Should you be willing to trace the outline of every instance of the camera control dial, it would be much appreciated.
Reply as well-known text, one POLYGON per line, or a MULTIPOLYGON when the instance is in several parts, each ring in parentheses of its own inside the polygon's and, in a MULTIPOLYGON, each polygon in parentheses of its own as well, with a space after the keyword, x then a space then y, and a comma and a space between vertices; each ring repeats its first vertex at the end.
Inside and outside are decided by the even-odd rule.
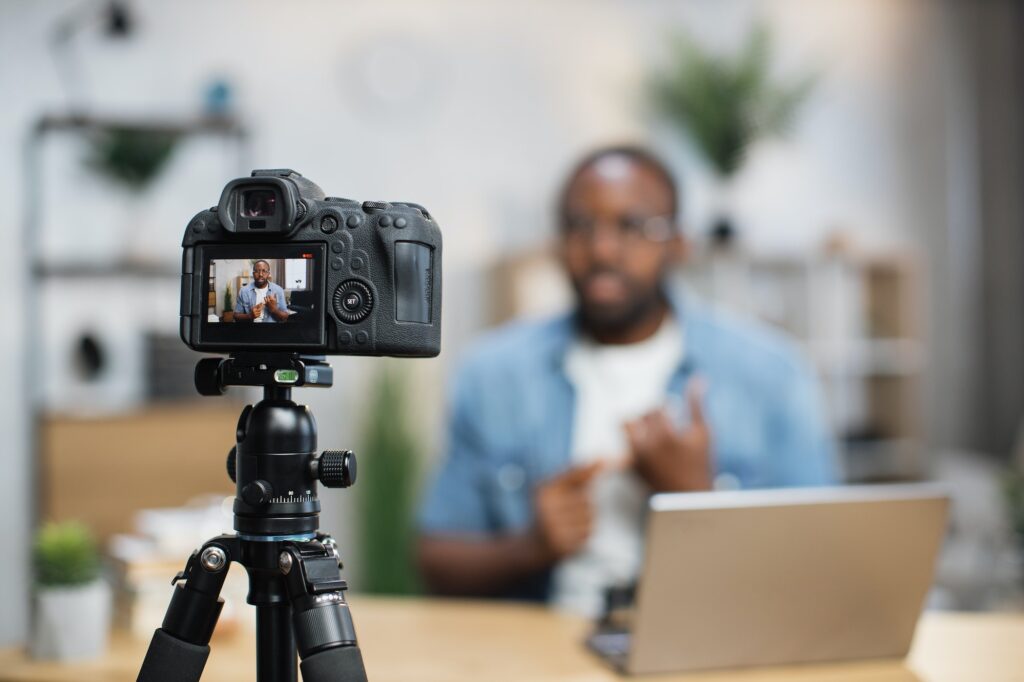
POLYGON ((333 307, 338 318, 344 322, 352 324, 362 321, 369 315, 373 307, 373 295, 368 285, 359 280, 351 279, 339 284, 334 293, 333 300, 333 307))

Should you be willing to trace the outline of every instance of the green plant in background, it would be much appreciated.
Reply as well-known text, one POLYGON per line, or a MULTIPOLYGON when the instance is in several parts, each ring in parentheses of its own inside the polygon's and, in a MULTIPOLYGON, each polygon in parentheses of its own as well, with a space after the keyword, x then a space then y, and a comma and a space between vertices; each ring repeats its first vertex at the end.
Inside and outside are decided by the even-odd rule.
POLYGON ((180 137, 177 132, 137 127, 108 127, 89 137, 89 149, 86 160, 87 165, 102 175, 136 192, 142 191, 157 177, 168 161, 180 137))
POLYGON ((48 523, 38 532, 34 546, 34 560, 37 586, 43 587, 74 586, 91 583, 98 577, 100 569, 100 554, 94 537, 87 527, 77 522, 63 522, 61 523, 48 523))
POLYGON ((404 374, 387 361, 382 361, 380 370, 375 380, 361 442, 359 478, 356 488, 361 520, 360 558, 366 569, 360 580, 360 589, 371 593, 386 594, 413 594, 420 591, 413 559, 415 498, 418 475, 419 443, 411 423, 407 389, 402 378, 404 374))
POLYGON ((231 285, 229 281, 225 288, 223 302, 223 312, 233 312, 233 299, 231 285))
POLYGON ((759 24, 752 29, 744 45, 735 56, 719 56, 706 51, 684 32, 671 36, 671 64, 653 78, 651 86, 652 99, 657 111, 686 133, 723 179, 732 176, 742 164, 747 150, 759 137, 785 133, 792 123, 798 108, 813 88, 816 76, 807 75, 786 83, 773 82, 770 76, 772 41, 767 27, 759 24))
POLYGON ((1010 517, 1010 521, 1020 548, 1024 553, 1024 473, 1014 469, 1005 474, 1003 480, 1005 497, 1010 517))

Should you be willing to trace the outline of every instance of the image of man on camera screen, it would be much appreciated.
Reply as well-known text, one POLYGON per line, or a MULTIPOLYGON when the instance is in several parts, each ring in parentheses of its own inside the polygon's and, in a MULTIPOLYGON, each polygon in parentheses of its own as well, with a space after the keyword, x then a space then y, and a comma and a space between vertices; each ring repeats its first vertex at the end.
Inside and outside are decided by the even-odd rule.
POLYGON ((252 281, 239 290, 234 309, 234 320, 240 322, 271 323, 286 322, 291 314, 287 306, 284 289, 271 281, 271 267, 267 260, 260 259, 253 262, 252 281))

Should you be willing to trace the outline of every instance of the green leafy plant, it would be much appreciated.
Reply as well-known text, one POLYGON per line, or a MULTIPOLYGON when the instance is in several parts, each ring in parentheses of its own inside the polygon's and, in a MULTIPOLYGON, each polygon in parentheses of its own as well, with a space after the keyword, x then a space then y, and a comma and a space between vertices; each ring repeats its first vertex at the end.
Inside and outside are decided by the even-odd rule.
POLYGON ((671 62, 663 72, 655 75, 651 83, 651 94, 656 111, 683 130, 722 177, 729 177, 739 169, 751 144, 762 136, 785 133, 791 125, 799 107, 809 94, 816 80, 815 75, 807 75, 786 83, 773 82, 769 73, 772 54, 772 37, 764 25, 758 24, 751 31, 744 45, 735 56, 721 56, 710 53, 696 43, 688 33, 676 33, 671 38, 671 62))
POLYGON ((1015 469, 1006 473, 1003 478, 1003 486, 1011 523, 1022 551, 1024 551, 1024 474, 1015 469))
POLYGON ((383 363, 374 385, 361 445, 358 493, 361 523, 361 559, 367 570, 360 578, 360 589, 373 593, 396 594, 414 594, 420 590, 413 560, 415 490, 419 450, 418 441, 411 426, 406 386, 401 374, 388 363, 383 363))
POLYGON ((87 165, 102 175, 134 191, 142 191, 157 177, 171 156, 180 136, 177 132, 141 127, 118 126, 103 129, 93 134, 89 141, 89 149, 86 160, 87 165))
POLYGON ((73 586, 90 583, 98 577, 100 569, 100 554, 94 537, 87 527, 77 522, 47 523, 38 532, 34 545, 34 560, 37 585, 42 587, 73 586))
POLYGON ((232 290, 230 282, 225 287, 223 302, 223 312, 233 312, 233 301, 232 290))

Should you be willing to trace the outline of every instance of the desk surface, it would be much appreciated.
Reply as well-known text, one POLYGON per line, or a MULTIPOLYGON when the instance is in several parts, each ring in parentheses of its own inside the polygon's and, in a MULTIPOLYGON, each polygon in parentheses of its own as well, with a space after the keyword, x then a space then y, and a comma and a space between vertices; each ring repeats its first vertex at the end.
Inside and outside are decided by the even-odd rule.
MULTIPOLYGON (((589 627, 584 621, 536 607, 475 602, 379 599, 356 595, 350 599, 369 677, 374 682, 548 681, 601 682, 620 679, 580 645, 589 627)), ((744 682, 775 682, 783 679, 822 682, 933 682, 979 680, 990 682, 1024 680, 1024 615, 926 613, 920 624, 911 654, 906 662, 864 662, 655 677, 658 682, 738 680, 744 682)), ((0 682, 115 682, 135 680, 147 643, 121 634, 114 637, 109 654, 98 661, 65 666, 27 661, 21 652, 0 651, 0 682)), ((204 680, 251 682, 255 677, 254 642, 250 631, 214 637, 204 680)))

